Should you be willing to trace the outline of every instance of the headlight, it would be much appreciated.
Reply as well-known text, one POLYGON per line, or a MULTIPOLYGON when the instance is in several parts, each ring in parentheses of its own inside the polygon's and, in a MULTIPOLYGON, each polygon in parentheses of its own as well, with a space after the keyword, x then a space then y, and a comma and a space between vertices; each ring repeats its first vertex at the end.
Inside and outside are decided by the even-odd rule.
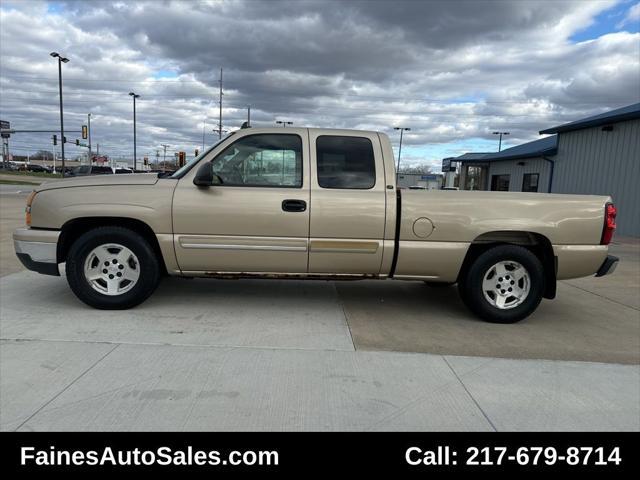
POLYGON ((26 225, 29 226, 31 225, 31 209, 32 203, 35 197, 37 192, 35 190, 31 192, 27 198, 25 211, 26 215, 25 220, 26 225))

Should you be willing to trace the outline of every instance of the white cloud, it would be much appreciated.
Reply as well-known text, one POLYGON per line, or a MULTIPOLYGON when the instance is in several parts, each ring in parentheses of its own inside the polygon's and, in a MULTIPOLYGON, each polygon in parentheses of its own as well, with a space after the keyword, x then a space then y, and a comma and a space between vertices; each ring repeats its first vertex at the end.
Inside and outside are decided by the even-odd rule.
MULTIPOLYGON (((377 129, 393 133, 392 126, 400 124, 413 128, 406 144, 416 147, 451 143, 452 154, 462 143, 480 139, 492 140, 491 130, 509 130, 511 143, 534 139, 542 128, 640 100, 640 33, 614 32, 577 45, 569 40, 574 32, 585 28, 613 2, 359 2, 315 2, 183 2, 67 2, 53 6, 42 2, 3 2, 0 11, 0 116, 17 128, 57 128, 58 122, 57 69, 48 52, 56 49, 72 60, 64 66, 65 124, 77 129, 91 111, 93 143, 101 143, 101 151, 115 155, 132 154, 132 106, 128 91, 138 92, 138 154, 153 154, 162 142, 190 152, 202 143, 202 122, 207 117, 207 144, 217 137, 210 131, 217 122, 217 75, 221 66, 225 68, 224 127, 236 128, 246 119, 246 105, 252 104, 252 120, 255 125, 272 125, 275 118, 291 119, 297 125, 377 129), (178 73, 176 78, 156 78, 161 69, 178 73)), ((49 146, 47 137, 16 137, 11 142, 27 149, 49 146)))

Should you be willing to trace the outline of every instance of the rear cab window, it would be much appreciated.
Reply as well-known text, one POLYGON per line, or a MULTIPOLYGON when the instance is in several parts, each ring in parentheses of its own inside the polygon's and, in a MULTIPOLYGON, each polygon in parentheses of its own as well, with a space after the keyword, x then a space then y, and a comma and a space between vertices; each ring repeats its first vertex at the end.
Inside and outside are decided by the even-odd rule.
POLYGON ((316 138, 316 154, 318 183, 321 188, 332 189, 371 189, 375 186, 376 180, 375 160, 373 146, 370 139, 363 137, 322 135, 316 138))

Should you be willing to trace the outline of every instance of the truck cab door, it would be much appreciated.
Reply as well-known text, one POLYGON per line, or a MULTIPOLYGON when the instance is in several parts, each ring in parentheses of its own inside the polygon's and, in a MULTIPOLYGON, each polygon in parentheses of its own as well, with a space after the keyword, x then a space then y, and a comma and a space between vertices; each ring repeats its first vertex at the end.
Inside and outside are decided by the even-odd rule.
POLYGON ((385 243, 386 195, 385 174, 380 139, 376 133, 328 130, 310 130, 311 188, 309 273, 327 273, 369 275, 378 275, 381 270, 385 243))
POLYGON ((279 273, 303 273, 307 272, 309 219, 309 185, 308 130, 291 128, 282 133, 260 133, 250 130, 238 132, 222 143, 180 179, 174 193, 173 210, 174 242, 177 261, 182 272, 279 273), (204 161, 211 162, 220 184, 209 187, 199 187, 193 184, 193 178, 204 161))

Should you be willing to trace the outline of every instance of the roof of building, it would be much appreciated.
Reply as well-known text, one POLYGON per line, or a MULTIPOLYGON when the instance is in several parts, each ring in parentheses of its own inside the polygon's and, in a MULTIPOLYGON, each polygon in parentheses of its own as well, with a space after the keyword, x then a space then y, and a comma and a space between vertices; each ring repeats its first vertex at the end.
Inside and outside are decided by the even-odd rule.
POLYGON ((457 157, 454 157, 450 159, 453 161, 468 161, 479 160, 483 159, 486 155, 490 155, 491 153, 489 152, 479 153, 469 152, 471 153, 466 153, 457 157))
POLYGON ((640 103, 637 103, 589 117, 581 120, 543 130, 538 133, 542 134, 547 134, 560 133, 615 123, 628 120, 640 119, 640 103))
POLYGON ((501 152, 483 153, 466 153, 454 159, 456 161, 468 162, 475 161, 490 161, 509 160, 525 158, 529 158, 553 155, 557 154, 557 135, 550 136, 503 150, 501 152))

